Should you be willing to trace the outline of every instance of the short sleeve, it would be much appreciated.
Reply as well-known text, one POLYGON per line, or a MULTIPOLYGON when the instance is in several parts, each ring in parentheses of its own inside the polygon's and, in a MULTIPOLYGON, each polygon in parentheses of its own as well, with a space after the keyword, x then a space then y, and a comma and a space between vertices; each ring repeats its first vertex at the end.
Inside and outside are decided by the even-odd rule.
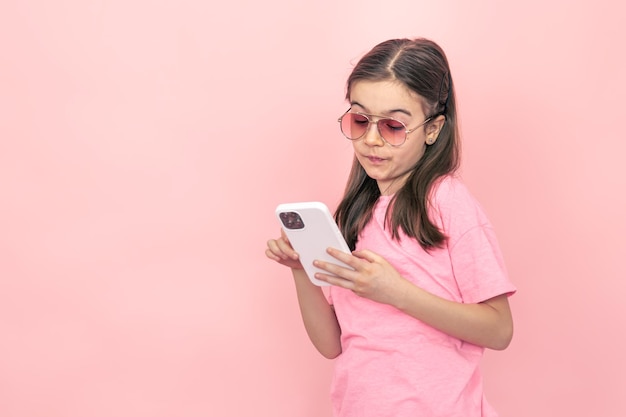
POLYGON ((516 290, 509 278, 493 228, 488 225, 480 225, 469 230, 458 239, 450 249, 450 257, 454 275, 464 303, 478 303, 502 294, 512 295, 516 290))
POLYGON ((447 177, 436 187, 434 195, 434 208, 433 214, 439 226, 448 238, 448 249, 454 276, 463 302, 470 303, 478 303, 502 294, 513 294, 516 290, 510 281, 494 229, 482 207, 471 194, 464 184, 455 178, 447 177))

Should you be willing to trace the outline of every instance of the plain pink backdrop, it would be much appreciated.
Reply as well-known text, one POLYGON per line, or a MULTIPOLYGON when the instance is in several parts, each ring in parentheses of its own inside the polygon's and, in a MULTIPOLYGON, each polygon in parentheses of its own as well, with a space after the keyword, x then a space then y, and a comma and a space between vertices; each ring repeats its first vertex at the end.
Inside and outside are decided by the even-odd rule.
POLYGON ((0 7, 0 411, 2 417, 329 416, 328 390, 332 365, 313 350, 303 330, 289 273, 264 258, 265 241, 279 232, 272 210, 280 201, 320 200, 335 208, 351 162, 351 145, 341 137, 335 120, 345 110, 344 81, 356 59, 377 42, 393 37, 427 36, 439 42, 449 55, 459 99, 464 149, 463 178, 486 208, 495 226, 518 294, 511 299, 517 331, 508 351, 486 353, 484 368, 489 399, 504 417, 624 417, 626 317, 622 294, 625 290, 626 139, 623 132, 626 62, 624 12, 618 1, 388 1, 230 1, 60 0, 55 2, 3 0, 0 7))

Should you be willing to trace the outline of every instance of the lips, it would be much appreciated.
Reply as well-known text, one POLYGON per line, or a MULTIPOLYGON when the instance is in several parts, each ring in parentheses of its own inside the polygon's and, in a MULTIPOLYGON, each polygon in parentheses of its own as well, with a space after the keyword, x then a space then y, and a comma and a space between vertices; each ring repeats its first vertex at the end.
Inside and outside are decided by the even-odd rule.
POLYGON ((382 163, 385 159, 375 156, 368 156, 366 157, 371 163, 375 164, 382 163))

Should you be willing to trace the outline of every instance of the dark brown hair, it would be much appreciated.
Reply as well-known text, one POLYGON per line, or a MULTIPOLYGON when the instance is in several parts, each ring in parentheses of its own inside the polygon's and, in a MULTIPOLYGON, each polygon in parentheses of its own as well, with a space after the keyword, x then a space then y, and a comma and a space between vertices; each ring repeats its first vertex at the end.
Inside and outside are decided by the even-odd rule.
MULTIPOLYGON (((399 228, 407 235, 416 239, 425 250, 442 245, 446 237, 428 217, 428 202, 430 191, 436 180, 457 170, 459 163, 459 146, 455 96, 447 56, 435 42, 423 38, 413 39, 393 39, 378 44, 359 60, 348 79, 346 97, 349 101, 351 88, 356 81, 397 81, 421 97, 427 118, 443 114, 446 119, 437 139, 432 145, 427 145, 423 155, 417 163, 406 182, 393 198, 388 208, 385 224, 391 227, 393 237, 399 240, 399 228)), ((374 206, 380 195, 380 191, 375 180, 369 177, 355 156, 343 197, 335 213, 335 218, 350 248, 354 250, 359 234, 371 218, 374 206)))

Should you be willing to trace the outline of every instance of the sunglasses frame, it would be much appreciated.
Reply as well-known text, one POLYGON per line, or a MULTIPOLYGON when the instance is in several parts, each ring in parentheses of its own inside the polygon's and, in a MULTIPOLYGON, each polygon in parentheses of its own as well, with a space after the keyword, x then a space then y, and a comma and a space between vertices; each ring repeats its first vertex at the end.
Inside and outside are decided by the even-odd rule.
POLYGON ((354 141, 361 139, 367 134, 370 128, 371 124, 375 123, 380 138, 387 144, 393 147, 398 147, 402 145, 406 142, 408 135, 420 127, 421 127, 439 115, 431 116, 427 118, 420 124, 412 129, 407 129, 404 123, 392 117, 368 114, 360 112, 350 112, 351 108, 350 108, 340 116, 338 120, 342 134, 349 140, 354 141), (342 128, 342 119, 348 114, 354 114, 362 116, 366 118, 368 122, 368 124, 363 134, 355 138, 348 137, 342 128), (400 124, 405 128, 404 132, 405 132, 404 140, 398 144, 393 144, 387 141, 381 132, 379 122, 383 120, 392 120, 400 124), (374 122, 373 118, 377 118, 374 122))

